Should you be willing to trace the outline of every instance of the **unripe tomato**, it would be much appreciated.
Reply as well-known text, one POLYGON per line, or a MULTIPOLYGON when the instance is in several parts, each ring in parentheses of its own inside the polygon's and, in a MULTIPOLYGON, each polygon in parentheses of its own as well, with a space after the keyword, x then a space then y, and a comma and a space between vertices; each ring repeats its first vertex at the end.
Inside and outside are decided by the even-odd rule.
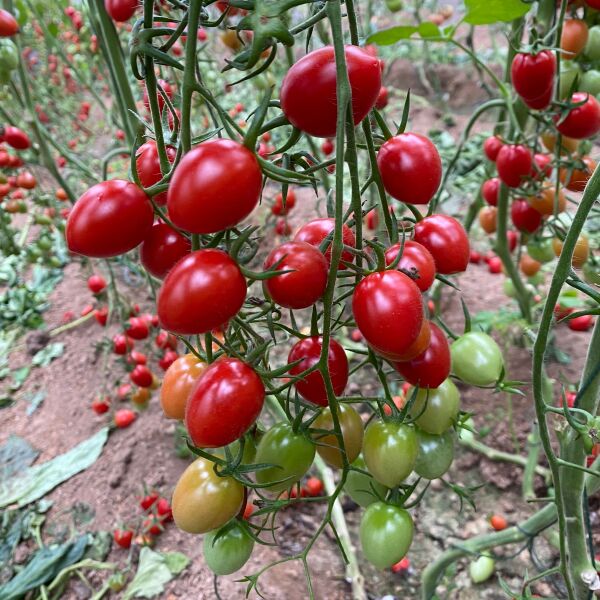
POLYGON ((549 50, 543 50, 537 54, 529 53, 517 53, 512 61, 511 70, 511 76, 513 85, 517 93, 524 99, 530 101, 535 100, 546 95, 548 90, 552 90, 556 73, 556 58, 554 53, 549 50))
POLYGON ((175 523, 178 528, 188 533, 206 533, 222 526, 239 513, 244 501, 244 486, 231 477, 222 477, 215 474, 214 463, 203 458, 198 458, 188 466, 179 479, 173 493, 171 504, 175 523))
POLYGON ((497 228, 497 208, 494 206, 486 206, 481 208, 478 214, 478 220, 480 225, 484 232, 491 234, 495 232, 497 228))
MULTIPOLYGON (((332 233, 335 227, 335 219, 331 218, 319 218, 312 220, 301 227, 294 237, 294 241, 305 242, 319 248, 324 239, 330 236, 333 240, 332 233)), ((344 245, 354 249, 356 243, 354 234, 350 228, 345 224, 342 225, 342 240, 344 245)), ((342 261, 353 262, 354 256, 349 250, 343 250, 338 268, 342 270, 347 268, 342 261)), ((324 253, 326 259, 329 265, 331 262, 331 255, 332 249, 331 242, 324 253)))
POLYGON ((600 265, 591 261, 587 261, 583 266, 583 273, 585 281, 596 286, 600 285, 600 265))
POLYGON ((446 432, 440 435, 430 434, 417 428, 417 435, 419 450, 414 470, 419 476, 430 480, 439 478, 447 472, 453 462, 454 456, 454 440, 455 436, 452 430, 446 432))
POLYGON ((458 416, 460 401, 459 392, 455 385, 450 378, 448 379, 436 389, 418 389, 414 403, 411 412, 416 418, 416 424, 424 431, 428 433, 439 435, 448 430, 455 422, 458 416))
POLYGON ((564 21, 560 42, 560 47, 562 51, 561 55, 562 59, 571 60, 578 56, 584 49, 587 43, 589 32, 587 24, 583 20, 577 19, 568 19, 564 21))
POLYGON ((561 188, 556 194, 556 188, 551 185, 544 185, 536 196, 529 197, 528 201, 530 206, 544 216, 547 216, 560 213, 565 211, 567 202, 564 194, 561 188))
POLYGON ((533 164, 533 160, 530 150, 526 147, 522 145, 505 145, 499 151, 496 162, 499 178, 508 186, 514 188, 519 187, 523 182, 524 178, 531 176, 533 164))
POLYGON ((203 555, 206 562, 215 575, 222 576, 234 573, 243 567, 251 556, 254 545, 254 540, 238 520, 233 520, 221 528, 205 535, 203 541, 203 555))
POLYGON ((536 275, 539 271, 541 267, 541 263, 531 257, 527 254, 522 254, 519 264, 520 269, 524 275, 528 277, 532 277, 536 275))
POLYGON ((598 61, 600 58, 600 26, 596 25, 589 29, 588 40, 585 49, 585 54, 593 61, 598 61))
MULTIPOLYGON (((581 268, 588 259, 589 257, 589 243, 588 239, 585 235, 581 235, 576 242, 572 259, 572 265, 576 268, 581 268)), ((563 242, 557 238, 553 238, 552 244, 556 257, 560 256, 563 246, 563 242)))
POLYGON ((578 90, 582 92, 586 92, 594 96, 600 95, 600 71, 593 69, 585 72, 582 76, 579 83, 578 90))
MULTIPOLYGON (((316 445, 317 451, 326 463, 333 467, 343 468, 343 456, 338 440, 334 432, 334 427, 331 409, 328 407, 323 410, 313 423, 315 430, 331 431, 328 434, 316 431, 311 435, 316 445)), ((340 404, 337 413, 344 443, 345 454, 349 463, 353 463, 359 455, 362 449, 364 429, 363 422, 358 412, 348 404, 340 404)))
POLYGON ((499 192, 500 186, 500 180, 494 177, 485 181, 482 186, 481 191, 483 197, 486 202, 491 206, 497 206, 499 192))
POLYGON ((476 386, 490 386, 497 382, 503 370, 504 362, 501 350, 495 341, 488 335, 482 332, 471 331, 465 334, 452 343, 451 347, 452 365, 452 370, 454 374, 466 383, 476 386))
POLYGON ((402 254, 396 268, 408 275, 413 279, 420 290, 424 292, 430 288, 434 281, 436 272, 434 259, 429 250, 417 242, 410 240, 405 240, 404 243, 398 242, 386 250, 385 255, 386 264, 391 265, 395 260, 398 255, 402 250, 402 254))
POLYGON ((542 215, 528 204, 526 200, 517 198, 513 200, 511 207, 511 219, 515 227, 520 231, 530 233, 535 232, 540 226, 542 222, 542 215))
POLYGON ((367 471, 366 464, 361 454, 351 465, 361 470, 349 470, 344 486, 344 492, 348 494, 352 500, 362 507, 366 507, 378 500, 378 497, 386 497, 387 488, 378 482, 370 475, 361 471, 367 471))
POLYGON ((490 161, 495 162, 498 154, 500 150, 504 143, 496 136, 490 136, 484 141, 483 148, 484 152, 486 156, 490 161))
POLYGON ((571 138, 578 139, 583 139, 595 136, 600 130, 600 104, 594 96, 581 92, 576 92, 571 97, 570 102, 574 104, 584 102, 579 106, 572 108, 564 119, 555 118, 557 130, 562 134, 571 138))
MULTIPOLYGON (((139 147, 136 153, 136 166, 141 184, 144 188, 148 188, 156 184, 162 179, 163 175, 161 171, 159 156, 157 144, 154 140, 150 140, 139 147)), ((153 197, 154 201, 161 205, 167 204, 167 192, 163 192, 153 197)), ((170 163, 174 162, 176 154, 176 149, 168 145, 165 150, 170 163)))
POLYGON ((552 247, 552 241, 549 239, 542 239, 538 240, 534 239, 527 243, 527 251, 530 256, 537 261, 542 263, 546 263, 551 261, 555 258, 554 251, 552 247))
MULTIPOLYGON (((576 152, 580 142, 578 140, 565 136, 561 136, 561 154, 571 154, 576 152)), ((541 139, 543 144, 550 152, 554 152, 557 140, 557 136, 549 132, 541 134, 541 139)))
POLYGON ((165 223, 156 223, 150 230, 144 239, 140 248, 140 260, 148 272, 159 279, 163 279, 177 262, 185 256, 189 254, 191 250, 191 245, 189 240, 165 223))
POLYGON ((183 420, 185 416, 185 410, 187 402, 194 387, 198 379, 206 369, 206 364, 193 354, 189 353, 176 359, 166 371, 162 384, 160 395, 161 406, 166 417, 173 419, 183 420))

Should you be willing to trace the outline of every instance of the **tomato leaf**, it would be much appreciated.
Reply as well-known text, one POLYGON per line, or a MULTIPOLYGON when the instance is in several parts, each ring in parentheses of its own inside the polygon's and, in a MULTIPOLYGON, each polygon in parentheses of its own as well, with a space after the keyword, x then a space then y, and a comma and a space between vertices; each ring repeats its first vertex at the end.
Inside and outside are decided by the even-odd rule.
POLYGON ((44 348, 36 353, 33 357, 32 361, 32 365, 41 367, 48 366, 54 359, 59 357, 63 354, 64 350, 64 344, 59 342, 48 345, 44 348))
POLYGON ((526 3, 521 0, 465 0, 467 11, 464 20, 471 25, 482 25, 491 24, 499 22, 508 22, 519 18, 526 14, 532 7, 532 3, 526 3))
POLYGON ((418 34, 422 39, 438 39, 442 38, 442 34, 438 26, 429 22, 424 22, 417 26, 398 26, 382 30, 374 33, 367 38, 367 43, 371 43, 379 45, 391 45, 401 40, 411 38, 414 34, 418 34))

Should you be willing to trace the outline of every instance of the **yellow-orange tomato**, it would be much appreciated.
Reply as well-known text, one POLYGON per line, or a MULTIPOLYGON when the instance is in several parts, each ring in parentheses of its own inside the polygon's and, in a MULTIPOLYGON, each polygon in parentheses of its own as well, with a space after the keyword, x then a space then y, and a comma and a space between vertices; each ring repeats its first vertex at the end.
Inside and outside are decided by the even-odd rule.
POLYGON ((585 166, 581 169, 577 168, 571 170, 564 168, 560 168, 560 179, 570 191, 579 192, 583 192, 587 183, 596 167, 596 162, 589 157, 584 157, 582 160, 585 166))
POLYGON ((523 254, 520 260, 519 265, 522 273, 528 277, 532 277, 537 274, 541 267, 541 263, 531 257, 527 254, 523 254))
POLYGON ((563 59, 572 60, 581 53, 587 44, 589 33, 588 27, 584 20, 576 19, 569 19, 564 21, 560 43, 560 47, 562 51, 561 55, 563 59))
POLYGON ((221 33, 220 38, 223 44, 232 50, 235 51, 239 50, 242 45, 235 30, 227 29, 221 33))
POLYGON ((185 409, 188 398, 195 383, 206 368, 206 364, 193 354, 189 353, 176 359, 167 370, 164 376, 160 396, 161 406, 166 417, 169 418, 183 420, 185 415, 185 409))
POLYGON ((152 374, 152 382, 150 386, 150 389, 154 390, 159 388, 161 384, 161 382, 159 378, 154 374, 152 374))
POLYGON ((66 201, 68 200, 68 196, 64 189, 62 188, 58 188, 55 193, 55 196, 57 200, 62 201, 66 201))
MULTIPOLYGON (((579 268, 585 264, 589 257, 589 242, 586 236, 583 235, 579 237, 576 243, 572 259, 572 267, 579 268)), ((563 246, 563 242, 557 238, 552 239, 552 244, 556 257, 561 254, 563 246)))
POLYGON ((150 399, 151 393, 149 388, 139 388, 132 394, 131 399, 133 403, 139 406, 145 406, 149 399, 150 399))
MULTIPOLYGON (((579 140, 565 136, 561 136, 561 154, 568 154, 576 152, 579 145, 579 140)), ((557 140, 557 136, 549 132, 541 134, 541 141, 548 151, 554 152, 557 140)))
POLYGON ((479 219, 479 223, 482 228, 486 233, 490 234, 495 232, 497 228, 497 208, 494 206, 486 206, 480 209, 478 217, 479 219))
POLYGON ((542 215, 546 216, 555 214, 555 200, 556 202, 556 214, 563 212, 566 208, 566 198, 562 190, 560 188, 557 196, 554 186, 545 185, 537 195, 529 198, 528 201, 529 205, 542 215))

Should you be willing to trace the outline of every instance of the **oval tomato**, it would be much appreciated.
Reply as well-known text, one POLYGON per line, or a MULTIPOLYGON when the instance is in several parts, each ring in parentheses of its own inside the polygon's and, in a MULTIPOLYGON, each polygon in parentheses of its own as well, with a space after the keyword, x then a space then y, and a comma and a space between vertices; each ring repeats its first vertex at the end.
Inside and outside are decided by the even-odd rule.
POLYGON ((130 182, 122 180, 108 180, 93 186, 82 195, 70 211, 66 227, 66 240, 70 250, 88 257, 106 258, 126 253, 140 244, 149 232, 153 222, 153 208, 146 194, 138 187, 130 182))
POLYGON ((573 169, 560 168, 560 179, 570 191, 583 192, 590 178, 596 167, 596 162, 589 157, 583 157, 573 169), (581 168, 580 164, 584 165, 581 168))
POLYGON ((508 186, 514 188, 519 187, 523 182, 524 178, 531 176, 532 172, 533 162, 532 156, 530 150, 526 147, 522 145, 505 145, 500 150, 496 162, 499 178, 508 186))
POLYGON ((542 215, 547 216, 560 213, 565 211, 567 203, 566 197, 560 188, 557 194, 556 189, 553 185, 544 185, 537 195, 533 196, 528 199, 529 205, 542 215))
POLYGON ((185 409, 188 399, 195 384, 206 368, 206 364, 195 355, 191 353, 189 353, 176 359, 169 367, 164 376, 160 393, 160 401, 163 412, 167 418, 183 420, 185 416, 185 409))
POLYGON ((511 77, 514 88, 519 95, 526 100, 535 100, 547 94, 548 90, 552 90, 556 73, 556 58, 554 53, 549 50, 543 50, 535 54, 531 53, 517 53, 513 59, 511 66, 511 77))
POLYGON ((215 575, 222 576, 234 573, 243 567, 251 556, 254 546, 254 540, 238 520, 234 520, 217 530, 212 531, 205 535, 203 541, 203 555, 206 563, 215 575))
POLYGON ((591 315, 581 315, 583 316, 576 317, 567 321, 567 324, 570 329, 574 331, 587 331, 593 327, 594 321, 594 317, 591 315))
POLYGON ((17 127, 11 126, 5 126, 2 138, 3 141, 13 148, 19 150, 25 150, 31 147, 31 141, 26 133, 17 127))
POLYGON ((362 455, 358 457, 351 466, 361 470, 349 470, 344 486, 344 490, 350 497, 355 502, 360 506, 365 507, 380 499, 385 498, 387 492, 387 488, 373 478, 367 471, 366 464, 362 455))
POLYGON ((0 9, 0 37, 9 37, 14 35, 19 32, 19 27, 18 23, 15 18, 11 13, 4 9, 0 9))
POLYGON ((140 248, 140 260, 147 271, 152 275, 162 280, 174 265, 191 251, 191 245, 189 240, 165 223, 158 223, 153 225, 148 234, 144 239, 140 248))
MULTIPOLYGON (((455 422, 458 416, 460 399, 458 390, 451 379, 447 379, 437 389, 418 389, 411 413, 416 419, 416 424, 423 430, 428 433, 439 435, 448 430, 455 422)), ((409 392, 409 397, 412 392, 409 392)))
POLYGON ((490 161, 495 162, 498 154, 501 148, 505 144, 496 136, 490 136, 484 141, 483 148, 484 152, 486 156, 490 161))
POLYGON ((401 241, 387 249, 385 253, 385 259, 388 266, 394 262, 401 250, 402 254, 396 268, 406 274, 414 280, 421 292, 425 292, 430 288, 434 281, 436 272, 434 259, 430 252, 422 245, 417 242, 410 240, 406 240, 403 245, 401 241))
POLYGON ((565 118, 559 119, 557 115, 555 120, 557 129, 560 133, 574 139, 583 139, 595 136, 600 130, 600 104, 595 97, 583 92, 577 92, 572 95, 570 101, 573 104, 584 103, 571 109, 568 113, 565 118))
MULTIPOLYGON (((334 231, 335 225, 335 219, 331 218, 318 218, 307 223, 300 228, 294 237, 294 241, 305 242, 320 249, 321 242, 334 231)), ((345 223, 342 227, 342 239, 344 246, 354 248, 356 243, 354 233, 345 223)), ((347 250, 343 250, 338 268, 342 270, 347 268, 342 261, 353 262, 354 258, 353 253, 347 250)), ((332 249, 330 241, 324 254, 329 265, 331 262, 331 253, 332 249)))
POLYGON ((451 344, 452 368, 454 374, 467 384, 478 386, 490 386, 497 382, 503 370, 504 362, 501 350, 493 338, 482 332, 471 331, 465 334, 451 344))
POLYGON ((562 51, 561 56, 563 59, 572 60, 582 52, 587 44, 589 33, 587 24, 582 19, 566 19, 563 24, 560 42, 560 47, 562 51))
POLYGON ((481 190, 483 198, 489 205, 493 206, 497 206, 499 192, 500 186, 500 180, 497 178, 492 178, 485 181, 482 186, 481 190))
POLYGON ((530 277, 534 277, 539 271, 541 267, 541 263, 531 257, 527 254, 523 254, 520 259, 519 264, 520 269, 525 276, 530 277))
POLYGON ((278 193, 275 198, 274 204, 271 208, 272 213, 277 216, 284 216, 288 214, 292 210, 295 205, 296 200, 295 193, 290 187, 287 192, 286 200, 284 205, 282 193, 278 193))
POLYGON ((105 0, 104 4, 107 12, 114 21, 121 22, 128 21, 134 14, 139 4, 139 0, 105 0))
POLYGON ((190 335, 208 332, 224 324, 237 314, 244 302, 246 294, 246 281, 236 262, 223 251, 215 249, 205 249, 193 252, 176 263, 165 279, 158 295, 157 310, 161 327, 182 335, 190 335))
POLYGON ((454 432, 448 431, 440 435, 430 434, 424 431, 417 429, 417 434, 419 449, 419 453, 415 465, 415 471, 419 476, 430 480, 439 478, 447 472, 453 462, 454 456, 454 432))
MULTIPOLYGON (((158 183, 163 177, 161 169, 157 144, 154 140, 150 140, 138 148, 136 155, 136 166, 141 184, 144 188, 148 188, 158 183)), ((163 206, 167 201, 167 192, 163 192, 153 197, 154 201, 163 206)), ((166 151, 169 162, 173 163, 176 156, 176 149, 170 146, 166 146, 166 151)))
POLYGON ((478 216, 478 220, 481 227, 485 233, 491 234, 495 232, 497 228, 497 208, 494 206, 485 206, 480 209, 478 216))
POLYGON ((514 225, 518 230, 529 233, 534 233, 540 226, 542 222, 542 215, 536 210, 530 206, 526 200, 517 198, 513 200, 511 207, 511 219, 514 225))
MULTIPOLYGON (((313 422, 314 429, 332 432, 328 433, 316 431, 312 435, 317 451, 326 463, 337 468, 343 468, 343 456, 338 440, 334 432, 334 427, 331 409, 327 406, 313 422)), ((337 413, 344 443, 344 450, 349 463, 353 463, 361 453, 364 430, 363 422, 358 412, 351 406, 347 404, 340 404, 337 413)))

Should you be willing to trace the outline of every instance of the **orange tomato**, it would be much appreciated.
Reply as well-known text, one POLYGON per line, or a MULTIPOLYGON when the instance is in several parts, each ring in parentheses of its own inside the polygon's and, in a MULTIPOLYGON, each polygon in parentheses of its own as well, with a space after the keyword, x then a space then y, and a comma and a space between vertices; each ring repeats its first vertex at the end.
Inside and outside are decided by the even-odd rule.
POLYGON ((479 223, 482 228, 486 233, 490 234, 495 232, 497 228, 497 208, 494 206, 486 206, 480 209, 478 217, 479 219, 479 223))
POLYGON ((206 368, 206 364, 193 354, 189 353, 174 361, 165 373, 160 394, 160 398, 161 406, 166 417, 169 418, 183 420, 185 415, 185 410, 186 404, 192 389, 197 380, 206 368))
POLYGON ((131 399, 134 404, 138 406, 145 406, 150 398, 151 394, 150 390, 147 388, 139 388, 132 394, 131 399))
POLYGON ((220 38, 223 44, 232 50, 236 51, 240 49, 242 45, 235 30, 227 29, 221 33, 220 38))
POLYGON ((55 193, 55 196, 57 200, 62 201, 66 201, 69 199, 68 198, 67 194, 63 188, 58 188, 55 193))
MULTIPOLYGON (((566 136, 561 136, 561 154, 567 154, 574 153, 577 149, 580 141, 566 136)), ((554 152, 557 140, 557 136, 549 131, 545 133, 541 134, 541 141, 548 151, 554 152)))
POLYGON ((529 205, 542 215, 553 215, 555 211, 555 201, 557 201, 556 210, 556 214, 563 212, 566 208, 566 197, 560 188, 556 199, 556 194, 555 187, 549 185, 545 185, 536 196, 530 197, 528 200, 529 205))
POLYGON ((584 157, 582 160, 584 164, 584 168, 575 168, 570 171, 566 168, 560 168, 560 179, 570 191, 579 192, 583 192, 588 181, 596 167, 596 162, 589 157, 584 157))
MULTIPOLYGON (((572 266, 576 268, 582 267, 587 261, 589 257, 589 241, 585 235, 581 235, 576 243, 572 259, 572 266)), ((559 238, 554 238, 552 241, 554 252, 557 257, 562 253, 563 243, 559 238)))
POLYGON ((560 47, 562 51, 561 56, 563 59, 572 60, 582 52, 586 45, 588 40, 589 32, 587 24, 582 19, 569 19, 564 21, 560 43, 560 47))
POLYGON ((527 254, 523 254, 520 260, 519 266, 523 274, 527 276, 527 277, 531 277, 538 273, 541 267, 541 263, 531 257, 527 254))

